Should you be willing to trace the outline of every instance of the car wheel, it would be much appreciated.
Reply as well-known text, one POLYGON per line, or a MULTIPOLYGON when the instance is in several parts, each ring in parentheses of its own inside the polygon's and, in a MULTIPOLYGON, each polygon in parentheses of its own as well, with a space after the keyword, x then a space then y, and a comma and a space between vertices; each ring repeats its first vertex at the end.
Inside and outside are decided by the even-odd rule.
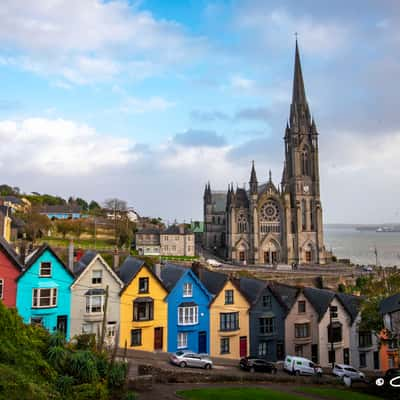
POLYGON ((180 366, 178 367, 185 368, 187 364, 185 363, 187 362, 180 362, 179 365, 180 366))
POLYGON ((300 370, 296 370, 295 373, 296 376, 300 376, 300 370))
POLYGON ((209 369, 211 369, 211 364, 205 364, 204 368, 208 370, 209 369))
POLYGON ((248 370, 252 373, 256 372, 255 371, 255 369, 256 368, 252 367, 248 370))

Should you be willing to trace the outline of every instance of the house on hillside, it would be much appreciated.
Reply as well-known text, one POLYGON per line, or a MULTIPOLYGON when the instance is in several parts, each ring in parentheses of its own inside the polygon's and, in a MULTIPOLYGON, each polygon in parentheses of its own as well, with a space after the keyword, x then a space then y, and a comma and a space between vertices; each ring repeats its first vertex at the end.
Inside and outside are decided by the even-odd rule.
POLYGON ((71 321, 70 314, 71 294, 70 287, 74 280, 73 274, 65 265, 50 246, 49 247, 46 243, 32 252, 26 259, 25 271, 17 278, 17 310, 22 317, 25 323, 33 323, 42 325, 51 332, 59 331, 65 334, 68 341, 70 337, 70 327, 71 321))
POLYGON ((124 347, 126 343, 128 348, 149 351, 167 351, 167 339, 168 309, 166 299, 168 292, 165 286, 155 272, 141 260, 128 256, 122 264, 118 272, 120 278, 124 284, 120 297, 120 347, 124 347))
POLYGON ((183 224, 178 225, 172 225, 167 228, 160 233, 160 242, 161 256, 187 256, 191 257, 195 256, 195 236, 193 232, 183 224))
POLYGON ((23 267, 22 263, 20 261, 19 257, 9 243, 4 238, 0 237, 0 300, 8 307, 16 307, 17 277, 22 273, 23 267))
POLYGON ((105 313, 106 319, 104 338, 106 345, 111 346, 118 340, 119 326, 120 302, 120 294, 123 284, 119 277, 99 254, 93 251, 88 251, 75 263, 73 271, 76 278, 71 287, 71 337, 84 333, 94 334, 100 338, 102 333, 102 324, 105 313), (104 309, 107 289, 108 291, 107 310, 104 309))
POLYGON ((214 357, 219 357, 233 359, 238 359, 245 357, 249 354, 249 314, 250 304, 245 295, 241 292, 238 280, 232 278, 225 274, 214 272, 204 268, 199 268, 198 273, 199 279, 206 288, 213 296, 209 309, 210 317, 210 355, 214 357))
POLYGON ((168 352, 175 352, 178 350, 188 350, 198 353, 209 353, 210 346, 209 323, 209 306, 212 296, 191 269, 180 266, 169 264, 160 267, 160 273, 161 279, 164 285, 169 292, 166 298, 168 306, 168 344, 167 348, 168 352))
POLYGON ((1 206, 0 204, 0 237, 4 238, 5 240, 9 242, 11 241, 12 231, 12 209, 8 206, 1 206))
POLYGON ((136 233, 136 249, 139 255, 152 256, 160 256, 160 230, 157 228, 144 228, 136 233))
POLYGON ((72 205, 67 204, 63 205, 45 205, 40 208, 39 213, 47 216, 50 220, 63 219, 78 219, 87 217, 87 215, 83 213, 82 207, 78 205, 72 205))
POLYGON ((0 205, 3 206, 10 207, 15 212, 27 212, 31 207, 31 202, 27 199, 23 197, 22 198, 10 195, 11 196, 0 196, 0 205))

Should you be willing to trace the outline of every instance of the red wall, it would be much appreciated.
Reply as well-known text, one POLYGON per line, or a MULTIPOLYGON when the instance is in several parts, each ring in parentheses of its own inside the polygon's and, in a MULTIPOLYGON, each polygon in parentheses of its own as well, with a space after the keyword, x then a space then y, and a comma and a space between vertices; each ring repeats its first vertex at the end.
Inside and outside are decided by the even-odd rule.
POLYGON ((0 279, 3 279, 3 297, 2 302, 8 307, 15 307, 16 303, 16 289, 17 285, 16 280, 21 273, 3 252, 0 249, 0 279))

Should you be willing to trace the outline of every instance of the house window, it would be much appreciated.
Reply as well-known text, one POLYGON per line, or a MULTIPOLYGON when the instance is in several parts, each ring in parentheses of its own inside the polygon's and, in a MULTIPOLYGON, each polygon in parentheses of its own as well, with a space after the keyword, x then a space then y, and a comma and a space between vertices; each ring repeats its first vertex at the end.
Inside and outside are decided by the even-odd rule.
POLYGON ((298 313, 305 313, 306 311, 306 302, 304 301, 298 301, 298 313))
POLYGON ((139 293, 148 293, 149 291, 149 278, 147 277, 143 277, 145 278, 139 278, 139 293))
POLYGON ((336 322, 331 325, 328 325, 328 340, 331 344, 332 342, 334 343, 341 342, 342 340, 342 326, 341 324, 336 322))
POLYGON ((31 324, 34 325, 43 325, 43 318, 41 317, 31 317, 31 324))
POLYGON ((220 313, 220 330, 223 331, 231 331, 238 330, 239 328, 239 312, 235 312, 231 313, 220 313))
POLYGON ((101 284, 102 282, 102 270, 94 270, 92 273, 92 284, 101 284))
POLYGON ((275 318, 260 318, 259 321, 260 330, 260 334, 270 334, 275 332, 275 318))
POLYGON ((239 260, 240 262, 244 262, 245 260, 245 253, 244 251, 240 251, 239 254, 239 260))
POLYGON ((260 342, 258 346, 258 355, 261 357, 265 356, 269 353, 269 349, 268 342, 260 342))
POLYGON ((194 306, 190 307, 179 307, 178 310, 178 324, 181 325, 193 325, 198 323, 198 306, 194 306))
POLYGON ((221 338, 220 341, 220 354, 229 354, 230 352, 230 342, 229 338, 221 338))
POLYGON ((225 304, 234 304, 234 291, 232 290, 225 290, 225 304))
POLYGON ((272 305, 272 299, 270 295, 264 295, 262 299, 263 305, 263 307, 267 309, 271 309, 272 305))
POLYGON ((366 361, 366 353, 362 352, 360 352, 359 355, 359 364, 360 368, 365 368, 367 366, 366 361))
POLYGON ((88 334, 92 333, 92 324, 87 323, 83 323, 85 324, 82 324, 82 334, 88 334))
POLYGON ((310 330, 309 323, 305 323, 301 324, 295 324, 295 337, 298 338, 306 338, 310 336, 310 330))
POLYGON ((192 284, 190 283, 185 283, 183 289, 183 297, 192 297, 192 284))
POLYGON ((371 332, 359 332, 359 347, 368 347, 372 346, 372 336, 371 332))
POLYGON ((33 308, 37 308, 56 307, 57 305, 57 288, 45 289, 41 288, 43 289, 33 289, 32 309, 33 308))
POLYGON ((188 333, 186 332, 179 332, 177 338, 177 347, 178 349, 187 348, 188 344, 188 333))
POLYGON ((4 281, 3 279, 0 279, 0 299, 3 299, 4 281))
POLYGON ((41 262, 40 267, 40 276, 43 277, 50 277, 51 275, 51 263, 49 262, 41 262))
POLYGON ((86 296, 86 313, 99 313, 103 311, 103 306, 104 296, 102 295, 88 295, 90 296, 86 296))
POLYGON ((141 346, 142 344, 142 330, 140 329, 134 329, 132 330, 131 331, 131 346, 141 346))
POLYGON ((134 316, 133 320, 136 321, 144 321, 153 320, 153 301, 134 301, 134 316))

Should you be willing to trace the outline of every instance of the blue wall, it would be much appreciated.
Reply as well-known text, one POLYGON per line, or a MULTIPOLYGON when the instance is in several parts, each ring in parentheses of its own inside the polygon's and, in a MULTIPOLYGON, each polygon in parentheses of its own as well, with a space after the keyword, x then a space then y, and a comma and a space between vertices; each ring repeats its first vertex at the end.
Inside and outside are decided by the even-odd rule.
POLYGON ((207 337, 206 344, 206 353, 209 353, 209 304, 211 300, 211 296, 191 270, 187 270, 181 277, 167 297, 168 311, 168 352, 175 352, 178 350, 177 346, 178 332, 188 332, 188 345, 186 349, 195 352, 199 352, 198 344, 199 342, 199 332, 206 332, 207 337), (198 324, 194 325, 184 326, 178 325, 178 306, 185 302, 195 302, 198 306, 198 324), (191 283, 193 288, 192 297, 183 297, 183 289, 185 283, 191 283))
POLYGON ((73 282, 73 278, 48 248, 41 255, 19 279, 17 285, 17 310, 24 320, 25 323, 30 323, 32 317, 43 317, 43 326, 51 332, 56 330, 58 316, 67 316, 67 331, 66 338, 69 339, 70 323, 70 296, 71 298, 70 286, 73 282), (33 288, 57 288, 57 304, 55 307, 41 308, 32 308, 33 288), (39 277, 39 271, 41 262, 51 262, 51 277, 39 277))

